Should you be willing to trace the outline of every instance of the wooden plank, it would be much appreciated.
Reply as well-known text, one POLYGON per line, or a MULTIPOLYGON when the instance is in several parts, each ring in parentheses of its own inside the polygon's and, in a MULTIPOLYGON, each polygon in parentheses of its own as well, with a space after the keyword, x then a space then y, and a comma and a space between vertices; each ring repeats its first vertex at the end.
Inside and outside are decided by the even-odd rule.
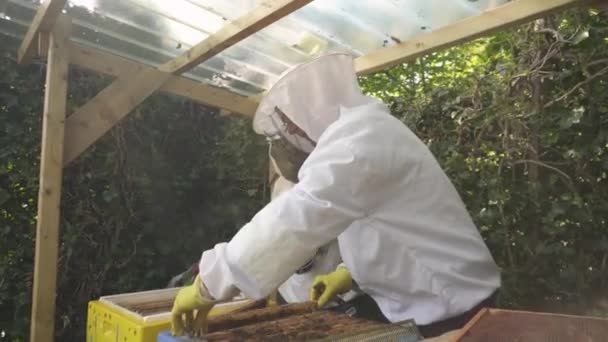
POLYGON ((50 31, 62 10, 67 0, 47 0, 41 3, 33 20, 29 27, 27 32, 18 51, 18 55, 17 57, 18 63, 23 64, 29 63, 37 51, 38 45, 38 34, 42 31, 50 31))
POLYGON ((38 202, 33 291, 30 341, 35 342, 54 341, 54 323, 58 251, 63 152, 68 74, 68 67, 69 63, 67 46, 70 32, 70 21, 59 20, 50 37, 46 81, 42 133, 42 143, 40 165, 40 184, 38 198, 38 202))
POLYGON ((577 316, 537 312, 519 311, 496 309, 490 309, 477 320, 468 324, 462 330, 461 336, 456 341, 460 342, 511 341, 526 342, 549 341, 560 342, 583 341, 605 341, 608 334, 608 318, 577 316))
POLYGON ((363 75, 384 69, 394 65, 409 61, 426 54, 457 45, 536 18, 541 17, 565 8, 586 2, 582 0, 515 0, 506 4, 473 17, 468 18, 443 28, 419 36, 389 48, 384 48, 360 57, 355 60, 355 68, 358 74, 363 75))
MULTIPOLYGON (((250 117, 252 117, 258 105, 258 102, 246 97, 235 94, 225 89, 209 86, 193 80, 178 76, 173 76, 159 89, 161 91, 184 97, 197 102, 214 107, 225 109, 230 112, 250 117)), ((70 62, 84 68, 100 73, 116 77, 129 73, 137 73, 143 70, 152 68, 143 64, 98 50, 97 50, 71 43, 70 48, 70 62)))
POLYGON ((488 308, 482 308, 479 312, 456 333, 454 334, 450 340, 452 342, 458 342, 479 320, 490 312, 488 308))
POLYGON ((109 86, 67 118, 66 123, 64 158, 64 166, 68 164, 130 112, 134 108, 157 89, 160 84, 170 78, 172 75, 150 67, 135 74, 129 73, 121 75, 109 86))
POLYGON ((178 75, 193 66, 215 55, 221 51, 285 16, 313 0, 276 0, 274 1, 263 1, 257 8, 221 29, 187 51, 177 58, 162 65, 158 69, 147 69, 134 73, 123 74, 74 114, 69 117, 66 123, 66 146, 63 165, 67 165, 123 118, 154 91, 158 89, 171 78, 172 74, 178 75))
POLYGON ((422 342, 453 342, 453 340, 457 334, 459 334, 460 330, 453 330, 443 333, 442 335, 430 338, 425 338, 420 341, 422 342))
POLYGON ((313 1, 311 0, 274 0, 274 1, 262 1, 259 6, 245 15, 225 25, 219 30, 177 58, 164 64, 158 69, 176 74, 180 74, 205 61, 256 32, 313 1))
POLYGON ((38 36, 38 55, 41 57, 47 57, 48 53, 49 45, 50 33, 45 31, 44 32, 40 32, 38 36))

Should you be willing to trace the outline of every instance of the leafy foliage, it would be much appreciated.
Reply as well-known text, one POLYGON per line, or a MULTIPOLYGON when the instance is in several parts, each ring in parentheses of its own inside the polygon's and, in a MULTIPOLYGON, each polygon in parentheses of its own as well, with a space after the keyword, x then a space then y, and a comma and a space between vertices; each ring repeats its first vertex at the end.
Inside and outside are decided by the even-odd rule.
POLYGON ((608 64, 607 17, 596 12, 580 9, 525 25, 513 30, 419 59, 416 63, 396 67, 360 80, 366 90, 390 104, 393 112, 426 142, 456 185, 503 271, 504 285, 500 302, 506 306, 581 312, 581 307, 591 308, 599 300, 598 296, 608 283, 608 180, 608 64))
MULTIPOLYGON (((581 8, 422 58, 361 79, 365 91, 386 101, 394 113, 427 143, 458 189, 503 271, 502 306, 580 312, 598 302, 598 295, 608 284, 608 115, 608 20, 605 15, 581 8)), ((150 98, 64 171, 57 309, 57 340, 83 340, 87 301, 101 295, 163 287, 170 278, 199 257, 201 251, 229 238, 267 201, 266 181, 267 159, 263 141, 251 132, 249 120, 234 117, 221 118, 218 111, 160 93, 150 98)), ((0 340, 21 341, 27 338, 31 294, 44 70, 44 65, 17 67, 12 56, 17 46, 0 36, 4 54, 0 60, 0 202, 0 334, 0 340)), ((71 69, 69 105, 74 109, 93 96, 110 80, 75 69, 71 69)))

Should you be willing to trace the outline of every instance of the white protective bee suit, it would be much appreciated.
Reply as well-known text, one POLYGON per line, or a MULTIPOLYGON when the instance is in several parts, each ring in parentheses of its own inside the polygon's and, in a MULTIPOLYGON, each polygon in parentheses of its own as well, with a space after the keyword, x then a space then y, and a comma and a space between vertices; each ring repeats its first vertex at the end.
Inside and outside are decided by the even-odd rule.
MULTIPOLYGON (((312 264, 309 269, 301 273, 296 273, 291 276, 282 284, 278 288, 280 294, 287 303, 295 303, 309 301, 309 292, 315 277, 318 275, 326 274, 334 271, 341 262, 338 241, 334 239, 327 244, 321 247, 312 260, 312 264)), ((280 176, 275 182, 271 194, 272 201, 282 193, 291 189, 295 184, 280 176)))
POLYGON ((310 154, 299 170, 298 183, 265 206, 227 243, 222 243, 203 253, 200 264, 201 277, 210 295, 217 299, 226 299, 241 291, 250 298, 260 298, 269 294, 292 275, 296 269, 312 257, 319 247, 337 237, 342 259, 358 286, 375 300, 384 315, 393 322, 414 318, 419 325, 428 324, 463 313, 491 295, 500 286, 500 273, 456 190, 422 141, 397 119, 389 114, 387 107, 378 101, 362 94, 354 71, 352 56, 337 54, 322 57, 297 67, 281 77, 260 103, 254 119, 254 129, 261 134, 275 134, 277 107, 306 133, 316 145, 283 133, 292 142, 310 154))

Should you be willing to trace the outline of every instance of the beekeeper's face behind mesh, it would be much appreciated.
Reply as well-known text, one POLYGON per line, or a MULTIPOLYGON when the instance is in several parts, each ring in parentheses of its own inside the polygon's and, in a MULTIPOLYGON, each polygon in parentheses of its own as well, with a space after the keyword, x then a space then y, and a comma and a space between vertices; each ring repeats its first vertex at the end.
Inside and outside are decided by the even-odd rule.
POLYGON ((275 108, 275 110, 271 115, 270 119, 273 123, 274 130, 264 133, 268 140, 269 144, 269 155, 275 169, 279 175, 293 183, 297 183, 298 179, 297 175, 301 166, 308 156, 309 153, 303 152, 316 144, 311 140, 304 131, 292 122, 279 108, 275 108))

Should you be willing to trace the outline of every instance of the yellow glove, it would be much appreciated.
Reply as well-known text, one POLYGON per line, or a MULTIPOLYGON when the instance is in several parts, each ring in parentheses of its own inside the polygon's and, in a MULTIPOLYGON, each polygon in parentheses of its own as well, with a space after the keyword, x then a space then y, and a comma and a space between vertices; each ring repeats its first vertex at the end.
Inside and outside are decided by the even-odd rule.
POLYGON ((317 302, 318 307, 322 307, 337 295, 345 293, 352 289, 353 283, 350 272, 344 267, 338 267, 334 272, 324 275, 317 276, 315 278, 310 291, 310 299, 317 302))
POLYGON ((184 335, 185 332, 195 335, 199 335, 207 332, 207 316, 215 303, 210 299, 202 295, 201 290, 202 283, 198 275, 193 284, 182 289, 178 293, 175 299, 172 310, 172 335, 177 336, 184 335), (196 318, 194 318, 195 309, 197 311, 196 318))

